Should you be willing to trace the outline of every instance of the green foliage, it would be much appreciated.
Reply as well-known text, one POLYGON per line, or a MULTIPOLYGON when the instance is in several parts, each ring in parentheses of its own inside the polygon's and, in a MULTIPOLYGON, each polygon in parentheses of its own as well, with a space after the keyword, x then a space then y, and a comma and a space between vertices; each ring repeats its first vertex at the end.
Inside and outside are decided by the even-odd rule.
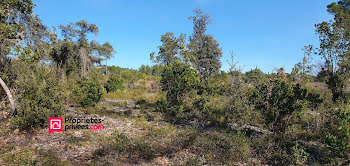
POLYGON ((73 72, 76 72, 77 69, 76 68, 77 60, 75 56, 74 50, 76 46, 74 42, 67 40, 61 40, 57 42, 56 42, 54 46, 51 50, 50 52, 50 56, 55 64, 57 68, 61 69, 61 73, 63 78, 65 77, 65 74, 69 74, 68 75, 73 72))
POLYGON ((177 61, 176 61, 172 64, 170 64, 166 66, 162 74, 162 78, 160 82, 161 82, 162 90, 167 92, 166 95, 167 102, 172 106, 178 106, 184 103, 183 99, 189 94, 189 93, 197 88, 199 84, 199 78, 197 72, 190 67, 190 65, 177 61))
POLYGON ((152 75, 157 76, 161 76, 161 74, 163 70, 164 66, 162 65, 153 65, 152 68, 152 75))
POLYGON ((219 46, 219 44, 212 35, 205 34, 207 29, 207 25, 211 22, 209 14, 204 14, 202 10, 197 9, 194 16, 189 17, 193 22, 194 26, 193 31, 194 31, 190 39, 190 43, 188 47, 191 57, 190 59, 199 72, 201 81, 205 81, 211 76, 218 74, 221 67, 220 59, 222 56, 222 50, 219 46))
POLYGON ((159 51, 158 56, 154 56, 154 51, 151 55, 150 59, 157 63, 166 65, 174 62, 180 60, 180 59, 179 55, 184 48, 185 46, 185 42, 186 36, 184 35, 180 35, 180 37, 176 38, 172 32, 168 32, 160 37, 162 38, 161 39, 162 45, 158 47, 159 49, 159 51))
POLYGON ((310 154, 306 152, 303 148, 299 146, 298 142, 296 142, 296 145, 292 147, 293 156, 295 160, 295 164, 298 165, 305 165, 307 160, 308 160, 308 158, 310 154))
POLYGON ((163 65, 159 65, 158 64, 150 66, 146 65, 141 65, 140 69, 139 67, 139 72, 150 75, 157 76, 161 76, 161 74, 163 70, 163 65))
POLYGON ((106 83, 105 87, 108 93, 109 92, 114 92, 118 90, 123 90, 124 88, 124 80, 120 78, 113 76, 111 76, 107 82, 107 85, 106 83))
POLYGON ((313 51, 313 46, 311 45, 307 45, 309 46, 304 46, 303 50, 304 52, 304 56, 302 60, 302 62, 297 63, 293 69, 291 74, 297 77, 296 80, 296 81, 305 83, 310 76, 311 76, 314 65, 312 64, 311 63, 313 51), (297 80, 300 79, 302 80, 297 80))
POLYGON ((349 94, 344 93, 346 80, 349 78, 350 72, 349 74, 350 60, 349 47, 344 44, 350 42, 350 29, 349 22, 350 18, 349 5, 349 0, 341 0, 337 3, 334 2, 327 6, 328 10, 330 14, 334 15, 334 20, 327 22, 323 22, 316 25, 316 31, 319 36, 320 46, 318 50, 318 54, 325 60, 322 71, 326 78, 326 82, 328 86, 333 92, 333 101, 339 100, 347 100, 349 94))
POLYGON ((332 118, 332 121, 335 125, 335 129, 326 135, 325 141, 332 149, 335 153, 341 155, 339 156, 344 156, 348 151, 349 153, 350 143, 349 145, 350 137, 350 110, 347 106, 345 108, 337 110, 334 114, 332 118))
POLYGON ((1 31, 0 36, 0 46, 2 49, 0 56, 1 59, 8 55, 13 47, 17 47, 16 46, 16 39, 19 39, 24 35, 18 35, 25 31, 25 26, 29 25, 28 24, 28 19, 32 13, 33 11, 34 4, 33 4, 32 0, 2 0, 0 3, 0 27, 1 31), (15 39, 15 40, 8 40, 10 39, 15 39))
POLYGON ((8 164, 25 165, 25 166, 36 165, 42 165, 61 166, 68 165, 68 163, 65 163, 61 161, 60 160, 52 151, 46 152, 44 152, 40 150, 34 149, 36 150, 28 149, 23 149, 10 154, 9 152, 0 158, 8 164))
POLYGON ((64 85, 57 80, 53 71, 48 68, 44 66, 31 65, 26 63, 19 63, 15 65, 20 69, 21 74, 19 74, 17 78, 16 83, 20 88, 17 103, 18 101, 17 116, 11 121, 21 130, 25 130, 34 128, 39 127, 44 127, 47 125, 47 121, 48 117, 53 117, 61 115, 64 108, 64 104, 66 99, 64 85))
POLYGON ((103 89, 101 85, 96 81, 94 80, 89 80, 83 79, 77 81, 77 86, 74 90, 73 93, 79 103, 80 104, 84 107, 95 106, 95 104, 99 102, 102 98, 103 93, 103 89))
POLYGON ((139 67, 139 72, 144 73, 150 75, 152 75, 152 68, 148 65, 141 65, 140 69, 139 67))
POLYGON ((163 70, 162 77, 160 83, 161 83, 162 91, 166 92, 165 98, 161 98, 157 103, 157 110, 166 113, 167 117, 170 120, 180 121, 184 121, 188 119, 192 119, 194 114, 193 109, 193 98, 196 94, 196 89, 198 89, 200 81, 197 71, 191 68, 190 65, 177 61, 172 64, 166 65, 163 70))
POLYGON ((244 74, 247 79, 247 82, 252 83, 257 83, 261 80, 264 79, 264 74, 260 69, 256 68, 257 69, 253 69, 249 71, 244 74))
POLYGON ((271 126, 272 129, 276 131, 284 131, 291 123, 294 117, 300 117, 305 109, 307 102, 305 99, 307 98, 307 90, 298 84, 295 85, 278 79, 270 82, 271 83, 263 83, 257 86, 255 90, 250 98, 250 101, 255 104, 255 108, 261 111, 265 118, 266 124, 271 126))

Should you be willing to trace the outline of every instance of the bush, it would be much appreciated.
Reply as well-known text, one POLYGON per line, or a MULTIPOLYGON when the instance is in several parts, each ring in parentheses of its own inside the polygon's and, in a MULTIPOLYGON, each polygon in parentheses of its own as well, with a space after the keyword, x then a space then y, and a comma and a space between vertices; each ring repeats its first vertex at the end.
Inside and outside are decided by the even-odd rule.
POLYGON ((344 157, 349 151, 350 145, 349 140, 350 142, 350 108, 345 107, 341 109, 334 111, 334 114, 332 118, 332 122, 334 129, 332 129, 330 133, 327 134, 325 139, 325 143, 329 145, 334 153, 340 156, 344 157))
POLYGON ((47 121, 48 117, 53 117, 61 115, 61 114, 64 109, 65 97, 63 85, 56 79, 52 71, 48 68, 44 66, 40 66, 25 64, 18 64, 21 66, 17 66, 22 72, 22 74, 18 75, 16 82, 19 88, 17 115, 12 121, 20 130, 25 130, 37 127, 43 127, 47 126, 47 121))
POLYGON ((294 117, 300 117, 304 113, 307 103, 306 99, 308 94, 306 89, 302 87, 298 84, 292 84, 279 79, 269 82, 271 83, 265 83, 258 85, 256 89, 250 97, 250 101, 254 103, 256 109, 261 111, 265 118, 266 125, 271 125, 271 128, 275 131, 284 132, 286 128, 290 125, 294 117))
POLYGON ((96 81, 92 80, 87 80, 83 79, 85 80, 80 80, 77 82, 77 86, 73 93, 77 99, 79 103, 80 104, 84 107, 93 106, 101 100, 103 93, 103 89, 101 85, 96 81))
POLYGON ((256 83, 262 80, 263 78, 264 80, 265 75, 260 69, 256 68, 257 69, 253 69, 249 71, 244 74, 246 78, 248 83, 256 83))
POLYGON ((109 92, 113 92, 119 90, 123 90, 124 88, 124 80, 120 78, 113 76, 111 76, 107 82, 106 86, 105 87, 108 93, 109 92))
POLYGON ((185 96, 198 87, 199 83, 199 77, 198 73, 187 64, 185 64, 179 61, 175 61, 174 64, 170 64, 166 66, 162 74, 161 84, 162 88, 162 90, 167 92, 166 94, 166 98, 170 105, 173 105, 178 106, 182 104, 183 104, 183 100, 185 96))

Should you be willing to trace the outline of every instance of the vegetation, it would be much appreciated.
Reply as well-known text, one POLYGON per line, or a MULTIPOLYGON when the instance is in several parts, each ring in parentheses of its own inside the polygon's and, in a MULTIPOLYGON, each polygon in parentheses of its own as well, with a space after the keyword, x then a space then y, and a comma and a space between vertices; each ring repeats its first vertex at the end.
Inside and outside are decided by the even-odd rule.
MULTIPOLYGON (((327 6, 328 12, 334 16, 333 20, 314 25, 321 44, 317 47, 309 45, 303 48, 304 52, 300 62, 295 65, 291 73, 286 73, 284 68, 279 68, 273 73, 264 73, 257 67, 244 73, 235 60, 232 51, 229 72, 221 71, 222 50, 213 35, 206 34, 208 26, 212 21, 209 15, 199 9, 194 11, 194 16, 189 17, 193 24, 193 33, 188 38, 185 33, 178 36, 169 31, 160 37, 159 53, 151 53, 150 59, 156 64, 150 66, 142 65, 138 70, 111 66, 107 62, 117 53, 109 42, 102 43, 91 39, 91 35, 98 35, 99 28, 85 20, 49 28, 42 24, 41 20, 33 12, 34 3, 30 0, 1 0, 0 5, 0 82, 3 89, 0 90, 0 139, 8 142, 0 142, 0 165, 71 165, 69 159, 61 161, 54 152, 32 147, 18 148, 35 142, 39 136, 49 137, 41 132, 47 127, 49 117, 64 116, 68 114, 103 116, 108 124, 115 131, 102 132, 93 136, 89 133, 82 133, 85 139, 79 139, 69 133, 62 134, 62 138, 56 135, 49 138, 60 138, 59 142, 66 140, 72 146, 86 146, 93 145, 91 154, 85 164, 96 165, 119 165, 138 164, 159 165, 158 160, 165 160, 175 165, 310 165, 348 165, 350 161, 350 46, 350 0, 340 0, 327 6), (29 141, 13 143, 18 139, 28 133, 32 134, 29 141), (324 61, 319 67, 313 63, 313 56, 318 56, 324 61), (120 127, 122 123, 128 124, 124 128, 120 127)), ((83 163, 72 163, 78 165, 83 163)))
POLYGON ((84 107, 91 106, 93 106, 101 100, 103 94, 103 90, 101 85, 96 81, 90 80, 86 80, 82 79, 84 80, 78 80, 77 84, 77 88, 73 91, 73 93, 77 99, 79 104, 80 104, 84 107))
POLYGON ((122 79, 115 77, 110 77, 105 87, 108 93, 109 92, 114 92, 118 90, 123 90, 124 88, 124 81, 122 79))

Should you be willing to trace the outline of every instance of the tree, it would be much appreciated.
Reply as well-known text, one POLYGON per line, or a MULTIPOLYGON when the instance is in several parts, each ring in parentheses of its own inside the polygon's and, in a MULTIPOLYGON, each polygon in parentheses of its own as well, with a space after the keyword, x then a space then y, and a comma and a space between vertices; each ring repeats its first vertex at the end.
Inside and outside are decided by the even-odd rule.
POLYGON ((318 33, 320 41, 320 46, 318 50, 318 54, 325 60, 325 63, 322 71, 326 77, 326 82, 328 86, 332 91, 333 95, 333 100, 342 99, 346 99, 346 95, 344 91, 346 85, 346 81, 350 75, 350 54, 349 50, 350 36, 350 0, 341 0, 337 3, 332 3, 329 5, 327 7, 330 14, 334 15, 334 20, 329 22, 323 22, 316 25, 316 32, 318 33))
POLYGON ((152 68, 150 66, 146 65, 141 65, 140 69, 139 67, 139 72, 144 73, 150 75, 152 75, 152 68))
POLYGON ((98 27, 94 24, 90 24, 85 20, 80 20, 82 21, 77 21, 75 24, 71 23, 67 25, 61 25, 59 26, 62 32, 62 37, 63 35, 66 40, 72 41, 76 38, 77 46, 77 54, 79 58, 80 62, 78 62, 81 72, 80 76, 85 78, 86 72, 92 64, 91 60, 93 57, 91 56, 92 52, 93 51, 99 47, 94 47, 94 42, 93 42, 89 44, 87 37, 88 37, 88 34, 92 33, 95 35, 99 34, 98 33, 98 27))
POLYGON ((105 43, 98 48, 98 54, 103 57, 104 57, 104 58, 106 62, 105 71, 107 75, 108 73, 107 62, 109 59, 113 57, 113 55, 115 52, 112 45, 108 42, 105 43))
POLYGON ((228 59, 227 62, 230 66, 229 71, 230 74, 233 74, 239 72, 240 74, 243 69, 242 67, 237 65, 239 62, 235 60, 235 55, 233 51, 230 51, 231 63, 228 59))
POLYGON ((75 44, 72 42, 68 40, 61 40, 53 44, 54 45, 50 53, 51 57, 53 61, 56 65, 56 67, 60 70, 61 74, 61 79, 64 80, 66 71, 65 70, 70 58, 73 58, 74 54, 74 48, 75 44))
POLYGON ((194 65, 200 73, 201 80, 205 81, 211 76, 218 74, 219 70, 221 66, 220 58, 222 57, 222 50, 219 46, 218 42, 214 38, 212 35, 205 34, 207 29, 207 25, 211 22, 209 14, 203 14, 202 10, 196 8, 195 12, 195 16, 188 17, 193 21, 194 27, 194 31, 190 39, 190 44, 188 45, 189 51, 192 57, 192 61, 194 65))
MULTIPOLYGON (((0 61, 6 58, 10 53, 12 49, 21 47, 19 46, 24 37, 25 30, 27 26, 33 11, 34 6, 32 0, 2 0, 0 3, 0 57, 0 61)), ((14 102, 13 97, 8 87, 5 83, 0 76, 0 84, 3 88, 6 93, 11 104, 10 116, 13 116, 15 113, 15 106, 14 102)))
POLYGON ((26 24, 31 16, 33 11, 33 2, 30 0, 2 0, 0 3, 0 57, 1 59, 6 57, 15 46, 19 46, 20 42, 23 38, 26 24))
POLYGON ((293 69, 292 73, 300 77, 305 82, 308 77, 309 76, 313 73, 312 72, 314 66, 315 65, 311 64, 313 51, 313 46, 311 45, 307 45, 309 46, 304 46, 304 48, 302 50, 304 51, 304 55, 302 61, 302 62, 297 63, 293 69))
POLYGON ((182 49, 183 50, 185 48, 185 44, 186 36, 183 34, 181 34, 177 39, 172 32, 167 32, 167 33, 161 36, 161 39, 162 45, 158 47, 159 49, 158 56, 153 56, 156 54, 153 52, 151 53, 150 58, 152 60, 156 63, 163 64, 165 65, 170 64, 177 60, 181 59, 180 54, 182 49))

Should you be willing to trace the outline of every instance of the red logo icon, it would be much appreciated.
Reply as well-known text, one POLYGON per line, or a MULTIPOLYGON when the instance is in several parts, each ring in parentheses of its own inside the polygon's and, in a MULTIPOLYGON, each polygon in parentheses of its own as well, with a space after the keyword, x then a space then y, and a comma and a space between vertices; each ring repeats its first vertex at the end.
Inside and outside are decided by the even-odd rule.
POLYGON ((63 118, 61 117, 49 117, 49 134, 53 132, 58 132, 63 131, 63 118))

